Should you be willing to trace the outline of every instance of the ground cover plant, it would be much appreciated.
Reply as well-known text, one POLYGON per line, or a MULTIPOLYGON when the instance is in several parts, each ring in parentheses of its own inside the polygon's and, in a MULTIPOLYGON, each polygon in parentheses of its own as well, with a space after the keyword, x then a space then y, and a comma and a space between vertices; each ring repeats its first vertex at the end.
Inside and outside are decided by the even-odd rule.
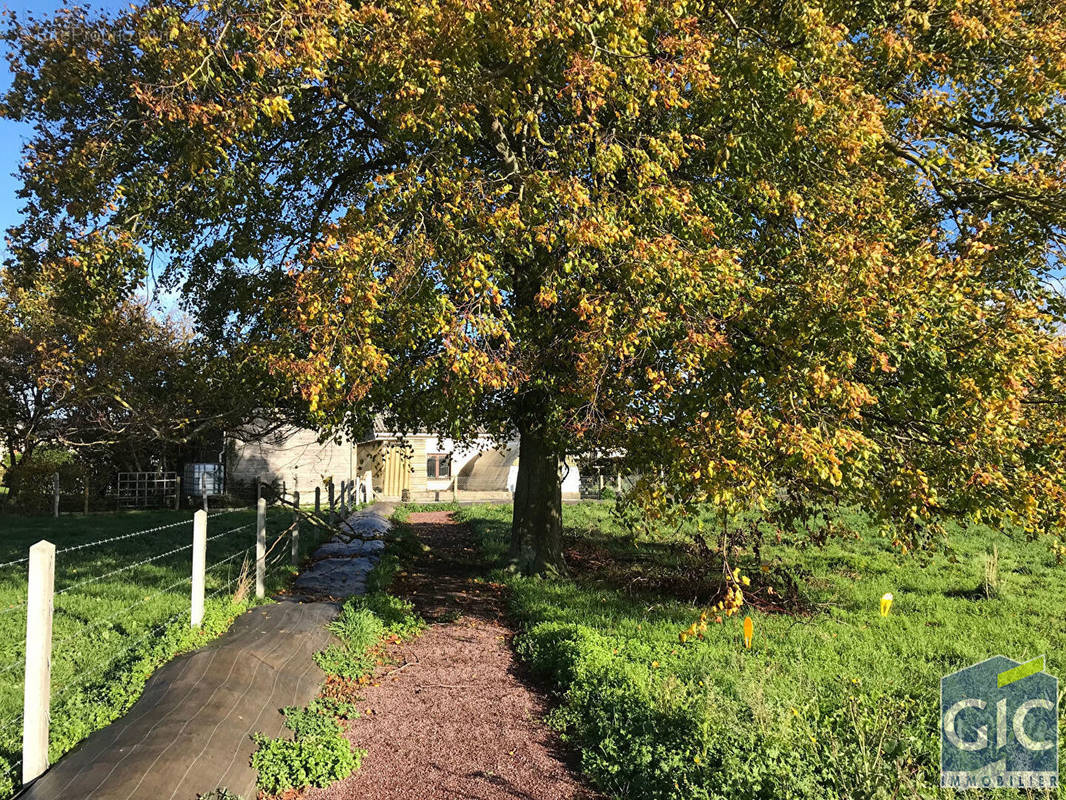
MULTIPOLYGON (((191 551, 191 512, 157 511, 53 518, 4 516, 0 574, 0 639, 4 654, 0 676, 0 797, 8 796, 18 784, 21 749, 22 677, 25 643, 26 554, 30 544, 45 538, 57 546, 53 640, 50 757, 54 761, 88 735, 125 713, 138 698, 149 675, 177 654, 195 649, 226 630, 233 619, 255 601, 251 583, 254 578, 255 511, 240 510, 209 518, 205 619, 198 631, 189 627, 191 551), (94 541, 126 536, 115 541, 84 547, 94 541), (133 537, 128 534, 158 528, 153 532, 133 537), (242 573, 247 555, 250 572, 242 573)), ((282 590, 289 577, 287 539, 272 550, 267 592, 282 590)), ((269 509, 267 519, 269 544, 292 522, 291 510, 269 509)), ((301 552, 306 556, 318 538, 313 528, 305 524, 301 530, 301 552)))
POLYGON ((260 735, 253 737, 259 747, 252 757, 252 766, 258 771, 257 784, 261 791, 274 795, 293 788, 311 786, 322 787, 348 776, 359 767, 365 751, 353 749, 344 736, 342 726, 331 708, 314 705, 304 708, 290 707, 283 710, 287 726, 293 733, 292 739, 271 738, 260 735))
MULTIPOLYGON (((955 552, 902 557, 891 543, 872 534, 856 538, 832 537, 821 547, 769 540, 756 563, 750 551, 736 556, 750 582, 741 612, 716 624, 713 610, 705 634, 681 643, 681 635, 722 597, 724 575, 695 546, 691 530, 664 529, 638 541, 612 518, 610 505, 585 503, 564 508, 566 554, 575 579, 546 581, 501 570, 498 577, 509 585, 512 611, 524 628, 516 643, 520 655, 558 691, 560 703, 550 721, 581 749, 582 768, 602 789, 620 797, 695 799, 939 797, 938 691, 941 676, 998 653, 1022 660, 1046 654, 1050 673, 1061 674, 1066 630, 1061 618, 1066 573, 1046 544, 980 527, 953 531, 955 552), (754 633, 750 651, 743 644, 743 617, 752 617, 754 633), (888 617, 879 615, 880 598, 890 591, 895 599, 888 617)), ((488 554, 505 559, 511 521, 509 506, 477 506, 460 509, 457 517, 472 524, 488 554)), ((825 521, 861 528, 867 524, 861 514, 840 514, 825 521)))

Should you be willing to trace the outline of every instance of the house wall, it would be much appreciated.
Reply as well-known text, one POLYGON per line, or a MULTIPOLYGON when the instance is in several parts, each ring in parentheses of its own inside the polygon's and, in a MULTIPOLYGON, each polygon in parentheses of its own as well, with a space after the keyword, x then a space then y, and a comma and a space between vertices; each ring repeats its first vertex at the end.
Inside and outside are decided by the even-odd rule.
POLYGON ((315 487, 325 487, 324 478, 332 477, 337 484, 354 479, 357 470, 355 447, 349 442, 332 442, 319 443, 317 431, 293 427, 287 427, 260 439, 245 442, 233 435, 227 436, 227 486, 231 489, 237 485, 252 485, 258 476, 263 482, 273 482, 289 491, 299 490, 303 493, 313 493, 315 487))
POLYGON ((579 468, 576 461, 567 457, 563 470, 563 474, 561 492, 563 499, 579 499, 581 495, 581 485, 579 468))
MULTIPOLYGON (((451 454, 451 477, 443 479, 426 479, 424 484, 427 491, 441 491, 450 490, 454 479, 458 479, 471 463, 483 458, 486 454, 495 452, 493 440, 487 436, 479 436, 472 444, 464 445, 457 444, 453 439, 447 438, 439 439, 431 436, 422 438, 426 449, 421 462, 422 475, 426 472, 425 455, 432 453, 451 454)), ((493 486, 487 490, 505 488, 493 486)), ((460 481, 459 489, 465 488, 460 481)))

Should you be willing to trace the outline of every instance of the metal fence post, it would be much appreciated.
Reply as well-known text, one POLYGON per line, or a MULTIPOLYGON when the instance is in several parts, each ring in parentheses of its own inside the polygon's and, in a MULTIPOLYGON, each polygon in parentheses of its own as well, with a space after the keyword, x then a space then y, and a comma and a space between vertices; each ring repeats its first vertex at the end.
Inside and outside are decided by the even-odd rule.
POLYGON ((60 506, 60 477, 59 472, 55 472, 53 478, 53 517, 58 518, 60 514, 59 508, 60 506))
POLYGON ((266 553, 266 498, 259 498, 257 505, 256 563, 256 596, 259 600, 265 597, 266 553))
POLYGON ((54 590, 55 545, 43 539, 29 549, 27 604, 26 649, 24 691, 23 750, 22 777, 24 785, 31 782, 48 768, 49 723, 50 711, 50 681, 54 590))
POLYGON ((453 476, 451 488, 452 502, 453 504, 457 504, 458 500, 457 493, 457 476, 453 476))
POLYGON ((291 561, 293 566, 299 566, 300 504, 300 495, 298 491, 294 491, 294 505, 292 529, 291 542, 291 561))
POLYGON ((199 627, 203 621, 205 602, 205 583, 207 536, 207 512, 201 509, 194 513, 193 527, 191 611, 190 618, 192 627, 199 627))

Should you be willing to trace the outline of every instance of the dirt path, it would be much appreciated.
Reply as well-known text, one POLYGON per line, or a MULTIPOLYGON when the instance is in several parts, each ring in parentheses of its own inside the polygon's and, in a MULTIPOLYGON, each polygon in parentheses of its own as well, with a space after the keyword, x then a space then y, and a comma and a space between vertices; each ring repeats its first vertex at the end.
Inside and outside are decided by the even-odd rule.
POLYGON ((575 777, 572 758, 560 749, 557 738, 542 721, 547 708, 544 698, 531 687, 509 646, 513 632, 505 622, 499 588, 478 580, 485 573, 468 528, 452 521, 448 512, 412 513, 409 520, 420 540, 431 548, 403 575, 394 591, 411 599, 430 625, 420 637, 395 649, 397 663, 385 669, 358 704, 363 716, 349 724, 348 736, 355 745, 369 750, 362 767, 350 778, 325 790, 312 790, 305 796, 310 800, 496 800, 509 797, 527 800, 589 800, 598 797, 575 777))

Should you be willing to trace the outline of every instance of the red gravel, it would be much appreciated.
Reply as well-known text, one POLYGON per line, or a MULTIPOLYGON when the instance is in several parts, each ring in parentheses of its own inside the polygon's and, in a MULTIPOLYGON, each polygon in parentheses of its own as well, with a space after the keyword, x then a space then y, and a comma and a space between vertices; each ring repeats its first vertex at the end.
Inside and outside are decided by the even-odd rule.
POLYGON ((350 778, 324 790, 311 790, 304 796, 310 800, 492 800, 507 798, 527 800, 591 800, 598 797, 573 774, 572 754, 566 753, 542 720, 548 709, 545 700, 528 682, 510 647, 513 632, 504 619, 499 587, 480 580, 485 571, 467 528, 452 521, 448 512, 413 513, 408 519, 420 540, 431 548, 401 577, 393 591, 410 598, 431 625, 421 636, 394 649, 395 664, 382 670, 374 684, 365 688, 358 705, 364 716, 349 723, 348 735, 353 744, 368 751, 361 768, 350 778))

